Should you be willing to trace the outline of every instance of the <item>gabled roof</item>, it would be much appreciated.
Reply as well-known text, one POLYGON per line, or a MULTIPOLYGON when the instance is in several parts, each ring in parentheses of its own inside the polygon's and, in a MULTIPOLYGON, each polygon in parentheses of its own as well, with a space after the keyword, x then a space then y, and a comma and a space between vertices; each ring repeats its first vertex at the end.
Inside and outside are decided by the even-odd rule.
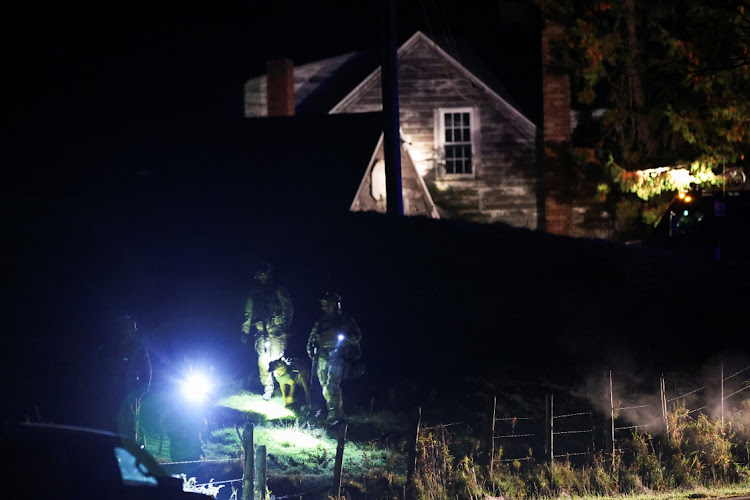
MULTIPOLYGON (((416 33, 400 46, 397 52, 398 58, 407 53, 419 42, 425 42, 429 44, 455 68, 464 74, 468 79, 481 88, 524 122, 532 129, 536 127, 515 105, 511 104, 512 99, 497 78, 475 57, 465 44, 460 44, 462 49, 460 53, 455 49, 456 43, 451 46, 456 55, 469 62, 475 70, 471 71, 443 48, 435 41, 420 31, 416 33), (480 79, 475 73, 481 73, 484 77, 480 79)), ((380 78, 380 67, 378 66, 339 102, 331 109, 330 113, 337 113, 359 94, 361 89, 370 85, 375 80, 380 78)))
MULTIPOLYGON (((294 67, 294 82, 295 114, 301 114, 326 113, 378 63, 374 53, 367 51, 360 51, 345 54, 301 65, 294 67)), ((265 114, 265 95, 267 91, 266 73, 248 80, 245 84, 246 100, 248 91, 252 91, 256 99, 249 107, 257 106, 258 110, 251 116, 261 116, 265 114)))
MULTIPOLYGON (((380 77, 380 62, 375 50, 363 50, 317 61, 294 67, 295 110, 297 114, 318 113, 335 113, 365 85, 380 77)), ((398 50, 398 56, 407 52, 416 44, 421 41, 427 42, 435 48, 442 57, 514 114, 531 127, 535 126, 520 109, 520 105, 513 99, 493 72, 475 54, 469 45, 458 40, 443 40, 436 37, 432 38, 417 30, 398 50)), ((254 86, 259 89, 265 89, 266 74, 247 80, 246 89, 254 86)))

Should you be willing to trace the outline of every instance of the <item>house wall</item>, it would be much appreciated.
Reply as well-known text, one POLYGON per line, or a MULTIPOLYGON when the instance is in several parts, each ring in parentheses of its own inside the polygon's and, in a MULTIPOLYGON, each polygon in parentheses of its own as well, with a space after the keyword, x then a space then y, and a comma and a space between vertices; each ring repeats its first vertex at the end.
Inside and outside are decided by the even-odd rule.
POLYGON ((259 117, 268 115, 267 90, 267 80, 265 75, 262 77, 254 78, 246 82, 244 88, 244 117, 259 117))
MULTIPOLYGON (((421 38, 399 54, 399 91, 401 130, 407 148, 417 170, 421 174, 442 217, 467 219, 478 222, 503 222, 519 227, 537 228, 537 185, 533 126, 514 113, 510 108, 470 79, 447 59, 427 39, 421 38), (474 175, 461 178, 448 178, 440 174, 440 160, 435 142, 435 109, 457 107, 473 107, 478 117, 479 131, 478 142, 475 146, 474 175)), ((338 113, 352 113, 374 111, 382 109, 380 78, 371 79, 337 109, 338 113)))

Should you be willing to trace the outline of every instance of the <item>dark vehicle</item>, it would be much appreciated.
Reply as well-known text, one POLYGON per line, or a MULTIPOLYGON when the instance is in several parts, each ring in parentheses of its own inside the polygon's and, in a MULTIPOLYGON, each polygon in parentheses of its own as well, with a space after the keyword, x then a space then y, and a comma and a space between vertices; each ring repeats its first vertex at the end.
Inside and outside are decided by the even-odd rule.
POLYGON ((677 250, 718 261, 750 261, 750 191, 733 191, 724 193, 720 192, 691 192, 689 197, 675 199, 658 224, 650 242, 659 246, 677 250))
POLYGON ((147 452, 128 439, 109 432, 77 427, 28 423, 24 424, 3 424, 0 428, 0 448, 2 452, 3 498, 24 499, 188 500, 198 500, 211 498, 201 494, 184 492, 182 488, 182 480, 168 476, 147 452))

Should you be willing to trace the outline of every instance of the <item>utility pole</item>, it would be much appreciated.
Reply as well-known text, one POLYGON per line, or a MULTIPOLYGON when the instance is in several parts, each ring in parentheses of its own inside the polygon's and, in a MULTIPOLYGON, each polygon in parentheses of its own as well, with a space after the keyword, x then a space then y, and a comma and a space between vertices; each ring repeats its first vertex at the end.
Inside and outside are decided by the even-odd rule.
POLYGON ((381 78, 383 109, 384 154, 386 185, 386 205, 388 214, 398 216, 403 215, 402 183, 401 174, 401 150, 398 83, 398 67, 396 21, 396 0, 384 0, 383 5, 383 37, 381 63, 381 78))

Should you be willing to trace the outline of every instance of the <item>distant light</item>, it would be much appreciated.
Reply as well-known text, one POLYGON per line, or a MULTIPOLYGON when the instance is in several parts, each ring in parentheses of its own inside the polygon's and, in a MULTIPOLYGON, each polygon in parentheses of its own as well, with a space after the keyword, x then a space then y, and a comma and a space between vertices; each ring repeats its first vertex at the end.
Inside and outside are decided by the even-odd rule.
POLYGON ((688 210, 684 210, 683 214, 684 216, 688 216, 689 212, 688 210))
POLYGON ((337 338, 339 342, 342 342, 345 338, 346 337, 342 334, 339 334, 337 338))
POLYGON ((684 201, 688 203, 692 201, 692 197, 688 195, 685 195, 684 197, 684 201))
POLYGON ((686 196, 686 194, 682 192, 679 192, 678 194, 678 198, 680 199, 684 199, 686 196))

